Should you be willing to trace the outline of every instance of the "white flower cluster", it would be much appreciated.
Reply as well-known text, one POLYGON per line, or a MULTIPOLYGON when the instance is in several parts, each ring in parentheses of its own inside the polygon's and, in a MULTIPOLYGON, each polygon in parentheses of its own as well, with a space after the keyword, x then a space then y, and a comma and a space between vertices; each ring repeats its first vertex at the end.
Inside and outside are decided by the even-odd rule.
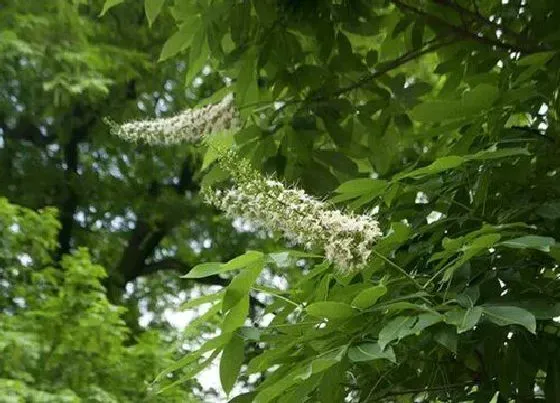
POLYGON ((188 109, 173 117, 139 121, 134 121, 120 125, 109 122, 113 134, 129 141, 142 141, 149 144, 158 144, 167 145, 183 143, 193 143, 199 141, 203 136, 227 129, 236 129, 239 125, 239 113, 234 103, 233 95, 229 94, 216 104, 212 104, 196 109, 188 109))
POLYGON ((220 161, 233 175, 235 186, 225 191, 209 189, 205 189, 206 200, 225 212, 231 218, 241 217, 265 228, 281 232, 286 238, 294 241, 308 249, 319 248, 324 249, 326 259, 334 263, 341 272, 352 272, 364 267, 367 263, 376 240, 382 236, 378 223, 372 216, 348 214, 332 208, 326 203, 315 199, 301 190, 286 188, 283 183, 264 178, 252 169, 247 162, 239 159, 230 153, 220 161))

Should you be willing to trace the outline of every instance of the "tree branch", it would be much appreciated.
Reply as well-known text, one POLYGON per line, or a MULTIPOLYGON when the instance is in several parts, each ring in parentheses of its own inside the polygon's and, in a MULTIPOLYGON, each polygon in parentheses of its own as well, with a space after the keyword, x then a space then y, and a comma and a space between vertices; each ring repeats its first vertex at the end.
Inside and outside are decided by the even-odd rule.
POLYGON ((6 116, 2 113, 0 116, 0 128, 3 132, 5 137, 10 139, 27 141, 38 147, 43 147, 56 141, 56 135, 44 136, 38 127, 31 121, 25 117, 20 119, 15 127, 11 128, 6 124, 6 116))
POLYGON ((548 135, 543 131, 539 130, 538 128, 534 128, 522 126, 511 126, 510 129, 512 129, 524 132, 545 140, 546 140, 552 143, 555 143, 555 139, 552 137, 548 135))
POLYGON ((508 28, 488 19, 480 14, 478 10, 474 12, 458 4, 451 0, 432 0, 432 2, 452 9, 462 16, 467 16, 477 21, 481 24, 494 29, 499 30, 512 35, 519 35, 508 28))
MULTIPOLYGON (((528 48, 521 44, 512 44, 501 41, 497 39, 493 39, 486 36, 479 32, 472 32, 465 28, 453 24, 423 10, 412 6, 400 0, 391 0, 391 2, 405 12, 408 11, 424 18, 429 23, 447 28, 461 37, 467 40, 493 46, 505 50, 509 52, 516 51, 527 53, 533 53, 543 50, 541 49, 528 48)), ((433 0, 437 2, 439 0, 433 0)))
POLYGON ((473 381, 466 381, 468 382, 431 387, 411 389, 407 389, 398 391, 391 391, 386 393, 381 396, 376 396, 372 401, 379 401, 388 397, 404 395, 409 394, 416 394, 426 392, 431 392, 444 391, 463 388, 470 386, 473 386, 477 383, 473 381))
POLYGON ((398 58, 381 64, 381 66, 372 73, 365 75, 356 82, 348 86, 340 88, 340 89, 334 92, 335 97, 359 88, 371 81, 382 76, 387 73, 399 67, 424 55, 428 54, 453 43, 455 41, 451 40, 451 41, 435 43, 429 44, 420 49, 416 49, 404 54, 398 58))
MULTIPOLYGON (((153 223, 145 219, 138 220, 120 260, 110 280, 112 289, 110 294, 113 301, 116 301, 124 289, 125 285, 136 278, 146 274, 146 270, 155 272, 156 268, 163 269, 163 265, 147 267, 146 260, 150 257, 163 238, 175 227, 181 222, 175 217, 165 217, 153 223)), ((191 169, 189 160, 185 160, 182 165, 179 183, 173 186, 176 193, 181 196, 187 191, 195 191, 199 188, 198 184, 194 181, 194 174, 191 169)), ((161 192, 161 186, 155 183, 150 186, 149 194, 156 200, 161 192)), ((171 269, 178 267, 173 265, 165 269, 171 269)))

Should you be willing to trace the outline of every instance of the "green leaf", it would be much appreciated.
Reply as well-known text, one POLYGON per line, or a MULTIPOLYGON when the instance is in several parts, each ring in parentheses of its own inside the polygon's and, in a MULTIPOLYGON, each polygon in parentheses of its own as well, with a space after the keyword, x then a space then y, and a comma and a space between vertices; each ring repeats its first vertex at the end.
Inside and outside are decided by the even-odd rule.
POLYGON ((252 403, 257 393, 256 391, 252 391, 254 392, 243 393, 228 401, 228 403, 252 403))
POLYGON ((455 354, 457 351, 457 334, 455 330, 448 326, 447 326, 442 329, 438 330, 434 335, 434 340, 455 354))
POLYGON ((560 262, 560 245, 559 247, 558 244, 551 248, 551 249, 549 253, 553 258, 559 262, 560 262))
POLYGON ((311 375, 308 365, 298 365, 275 382, 266 386, 259 391, 253 400, 253 403, 267 403, 272 401, 277 397, 285 393, 289 388, 305 379, 308 379, 311 375))
POLYGON ((280 361, 286 356, 289 356, 289 352, 293 347, 293 345, 297 343, 293 341, 278 347, 274 349, 269 349, 264 351, 260 354, 254 357, 248 364, 247 369, 247 373, 250 374, 258 372, 263 372, 280 361))
POLYGON ((236 100, 239 106, 240 107, 244 107, 250 104, 252 104, 258 101, 259 93, 257 81, 257 57, 258 55, 256 49, 250 48, 245 54, 242 60, 237 80, 236 89, 237 89, 236 96, 237 96, 236 100))
POLYGON ((157 17, 160 13, 165 0, 144 0, 145 12, 150 28, 157 17))
POLYGON ((322 372, 326 370, 342 360, 347 351, 347 346, 342 346, 328 353, 319 356, 311 362, 310 369, 311 367, 311 374, 314 374, 322 372))
POLYGON ((221 357, 219 371, 221 384, 226 394, 229 394, 237 379, 243 363, 245 354, 244 350, 245 348, 243 339, 234 333, 228 344, 224 348, 221 357))
POLYGON ((532 77, 534 73, 543 68, 545 64, 555 56, 556 52, 552 51, 544 52, 534 53, 523 57, 517 62, 518 66, 528 66, 518 77, 514 84, 516 86, 532 77))
POLYGON ((441 157, 437 159, 431 164, 425 167, 420 168, 410 172, 396 175, 393 178, 393 180, 398 180, 409 177, 414 178, 424 177, 423 176, 436 174, 450 169, 455 168, 465 163, 467 160, 466 158, 459 156, 448 156, 444 157, 441 157))
POLYGON ((361 309, 365 309, 370 307, 375 304, 380 297, 384 296, 387 292, 387 287, 381 285, 371 287, 360 292, 352 301, 351 306, 361 309))
POLYGON ((416 316, 398 316, 384 326, 379 333, 378 338, 378 343, 383 351, 387 345, 387 344, 395 340, 399 340, 407 336, 415 334, 416 335, 420 334, 424 329, 437 323, 443 321, 443 316, 435 313, 423 313, 416 316))
POLYGON ((219 318, 221 311, 221 301, 213 305, 210 309, 203 314, 192 320, 184 330, 184 336, 196 336, 200 329, 205 327, 214 320, 216 320, 219 318))
POLYGON ((540 52, 527 55, 520 58, 516 63, 520 66, 534 66, 536 65, 540 67, 547 63, 556 53, 556 51, 548 51, 544 52, 540 52))
POLYGON ((462 117, 461 112, 461 106, 459 102, 455 101, 448 101, 434 100, 424 102, 414 107, 410 112, 410 116, 416 121, 430 123, 450 119, 462 117))
POLYGON ((247 327, 242 327, 238 329, 237 328, 237 333, 242 339, 248 341, 260 341, 261 336, 261 332, 260 328, 256 328, 251 326, 245 326, 247 327))
POLYGON ((185 76, 185 84, 190 85, 195 77, 200 73, 204 66, 208 62, 209 52, 210 52, 205 29, 201 26, 193 36, 193 39, 190 48, 188 69, 185 76))
POLYGON ((238 300, 234 306, 229 309, 225 316, 221 326, 222 332, 227 333, 231 333, 237 330, 238 328, 243 326, 249 311, 249 295, 247 295, 238 300))
POLYGON ((124 2, 124 0, 106 0, 104 4, 103 8, 99 16, 104 16, 111 8, 116 6, 124 2))
POLYGON ((465 116, 471 116, 479 113, 491 107, 491 105, 499 98, 499 89, 489 84, 480 84, 471 90, 464 93, 462 99, 461 105, 465 116))
POLYGON ((430 123, 467 118, 477 115, 491 107, 494 102, 498 99, 499 93, 498 88, 488 84, 481 84, 471 90, 463 93, 461 99, 458 101, 454 99, 427 101, 418 105, 412 109, 411 116, 417 121, 430 123))
POLYGON ((340 185, 335 191, 337 193, 346 193, 359 195, 372 192, 380 192, 387 186, 387 182, 383 180, 379 180, 368 178, 361 178, 348 181, 340 185))
POLYGON ((210 262, 204 263, 198 265, 193 268, 185 275, 180 278, 202 278, 211 276, 220 273, 225 270, 222 270, 223 264, 218 262, 210 262))
POLYGON ((354 311, 350 305, 338 302, 325 301, 323 302, 317 302, 310 305, 306 308, 307 313, 313 316, 322 318, 333 319, 343 319, 348 318, 354 315, 354 311))
POLYGON ((292 388, 286 393, 277 400, 277 403, 292 403, 304 399, 318 387, 320 382, 322 378, 321 374, 315 374, 304 381, 298 385, 292 388))
POLYGON ((228 286, 223 301, 223 307, 224 311, 227 311, 239 301, 243 298, 248 295, 251 288, 264 267, 264 255, 259 252, 250 251, 243 255, 228 262, 224 267, 229 270, 244 268, 237 276, 235 276, 228 286))
POLYGON ((492 322, 500 326, 505 326, 514 324, 522 326, 526 328, 532 333, 536 333, 536 319, 534 315, 525 309, 513 306, 502 306, 482 305, 484 316, 492 322))
POLYGON ((331 202, 337 203, 357 198, 360 198, 352 204, 351 209, 357 209, 362 205, 369 202, 384 192, 387 186, 388 181, 366 178, 362 178, 349 181, 342 184, 334 191, 338 194, 331 198, 331 202))
POLYGON ((216 350, 220 351, 223 346, 230 341, 232 335, 228 333, 224 333, 209 340, 205 343, 196 351, 186 355, 182 358, 174 363, 158 374, 155 378, 154 382, 158 382, 162 379, 168 374, 184 367, 198 360, 203 354, 207 352, 216 350))
POLYGON ((317 397, 317 402, 339 402, 343 401, 346 395, 344 381, 345 383, 345 366, 339 364, 331 367, 322 374, 321 384, 319 385, 317 397))
POLYGON ((496 159, 522 155, 527 156, 531 155, 527 148, 508 148, 498 149, 495 145, 485 150, 472 155, 464 156, 469 160, 483 160, 496 159))
POLYGON ((445 314, 445 321, 450 324, 457 326, 457 333, 463 333, 472 329, 479 321, 482 315, 483 311, 482 307, 478 306, 477 307, 469 308, 465 310, 461 309, 450 311, 445 314))
POLYGON ((207 359, 200 362, 196 362, 189 365, 188 368, 184 369, 183 370, 179 379, 171 383, 160 389, 156 389, 156 393, 160 394, 179 385, 183 384, 193 378, 212 363, 217 356, 221 350, 214 350, 207 359))
POLYGON ((183 310, 189 309, 206 303, 210 303, 214 302, 219 299, 224 295, 225 291, 226 290, 222 290, 215 293, 206 295, 193 299, 190 300, 180 306, 180 309, 183 310))
POLYGON ((536 249, 545 252, 550 252, 551 248, 556 244, 555 239, 550 237, 534 236, 525 236, 501 242, 500 245, 505 246, 510 248, 521 249, 536 249))
POLYGON ((428 313, 423 313, 418 316, 414 326, 412 326, 410 330, 411 334, 419 335, 424 329, 442 321, 444 318, 442 315, 430 312, 426 312, 428 313))
POLYGON ((274 22, 277 17, 277 13, 276 8, 271 6, 264 1, 253 0, 253 5, 255 9, 257 17, 261 20, 263 24, 270 24, 274 23, 274 22))
POLYGON ((230 131, 222 131, 207 137, 205 142, 208 146, 204 155, 203 162, 202 161, 201 171, 205 170, 213 163, 220 158, 225 150, 231 149, 235 142, 234 134, 230 131))
POLYGON ((218 183, 222 182, 230 178, 230 173, 228 172, 218 165, 213 165, 210 169, 204 176, 201 182, 201 188, 206 189, 218 183))
POLYGON ((277 267, 282 268, 289 267, 294 264, 296 260, 300 259, 313 258, 321 258, 322 256, 316 254, 294 250, 285 250, 287 251, 275 252, 269 253, 267 256, 269 261, 275 264, 277 267))
POLYGON ((350 361, 354 362, 373 361, 371 360, 385 359, 390 361, 396 364, 396 358, 395 354, 393 350, 390 346, 383 351, 381 349, 380 345, 376 343, 364 343, 359 345, 351 347, 348 352, 348 356, 350 361))
POLYGON ((159 60, 160 62, 169 59, 190 46, 193 40, 195 34, 199 29, 201 25, 201 21, 199 17, 195 16, 196 17, 188 21, 181 25, 180 29, 167 40, 163 46, 159 60))
POLYGON ((181 278, 202 278, 244 268, 252 265, 258 262, 264 262, 264 255, 262 252, 254 251, 248 251, 243 255, 239 256, 224 264, 216 262, 203 263, 198 265, 191 269, 192 270, 181 278))
POLYGON ((398 316, 389 322, 383 327, 379 333, 378 340, 379 345, 382 350, 384 350, 388 343, 406 336, 410 334, 410 329, 414 324, 417 318, 409 316, 398 316))
POLYGON ((554 202, 547 202, 541 205, 536 211, 538 215, 544 218, 552 220, 556 220, 556 219, 560 218, 560 201, 556 201, 554 202))
MULTIPOLYGON (((489 234, 483 235, 462 246, 461 250, 464 254, 450 264, 445 267, 445 272, 443 278, 444 281, 449 281, 455 273, 455 271, 475 256, 479 255, 481 252, 486 251, 494 245, 500 240, 501 236, 499 233, 491 233, 489 234)), ((457 244, 456 239, 451 242, 455 245, 457 244)))
POLYGON ((254 400, 255 403, 268 403, 280 395, 285 393, 287 389, 293 386, 309 379, 315 374, 324 372, 341 361, 346 352, 346 345, 329 353, 321 355, 310 362, 298 365, 279 380, 270 386, 265 388, 260 391, 254 400))
POLYGON ((224 269, 231 270, 241 269, 247 267, 251 266, 255 264, 264 264, 264 253, 259 251, 254 251, 250 250, 244 254, 233 259, 224 264, 224 269))

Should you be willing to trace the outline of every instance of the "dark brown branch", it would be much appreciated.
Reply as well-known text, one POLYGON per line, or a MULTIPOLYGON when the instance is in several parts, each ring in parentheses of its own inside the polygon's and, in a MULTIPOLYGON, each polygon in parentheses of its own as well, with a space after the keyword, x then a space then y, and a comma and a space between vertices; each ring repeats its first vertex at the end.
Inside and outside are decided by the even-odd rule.
MULTIPOLYGON (((331 93, 312 96, 305 99, 300 99, 284 101, 283 106, 275 110, 277 114, 288 106, 297 104, 319 102, 324 101, 362 87, 371 81, 382 76, 387 73, 407 63, 417 59, 425 55, 433 52, 441 48, 455 43, 453 37, 451 40, 439 42, 432 42, 425 44, 422 48, 413 50, 393 60, 380 63, 380 66, 372 73, 366 74, 361 78, 349 85, 331 93)), ((241 109, 250 108, 269 104, 269 100, 265 102, 258 102, 242 106, 241 109)))
MULTIPOLYGON (((312 103, 326 101, 332 97, 336 97, 360 88, 364 86, 374 79, 378 78, 395 69, 407 63, 417 59, 424 55, 431 53, 445 46, 451 45, 455 40, 448 40, 450 41, 425 44, 423 48, 413 50, 393 60, 380 63, 380 66, 373 72, 365 75, 350 85, 340 88, 332 93, 326 94, 321 94, 316 96, 312 96, 307 99, 302 99, 286 101, 282 107, 277 109, 275 113, 278 113, 288 106, 291 105, 304 103, 306 102, 310 104, 312 103)), ((247 105, 244 107, 250 107, 260 105, 260 104, 255 104, 247 105)))
POLYGON ((142 269, 139 273, 140 276, 144 276, 153 274, 160 271, 167 270, 173 270, 183 274, 189 273, 190 269, 192 268, 182 261, 176 258, 167 258, 161 260, 150 263, 144 265, 142 269))
POLYGON ((520 34, 510 29, 506 25, 501 25, 494 21, 492 21, 487 18, 480 13, 479 10, 472 11, 466 8, 451 0, 431 0, 435 3, 452 9, 456 11, 459 15, 464 16, 470 17, 474 21, 489 29, 502 31, 506 35, 513 37, 521 43, 530 43, 534 42, 532 39, 524 37, 520 34))
POLYGON ((432 392, 445 391, 464 388, 470 386, 476 385, 476 382, 472 381, 468 381, 468 382, 452 384, 445 385, 433 387, 422 388, 399 390, 401 391, 391 391, 386 393, 381 396, 376 396, 372 401, 379 401, 379 400, 394 396, 398 396, 410 394, 416 394, 426 392, 432 392))
MULTIPOLYGON (((114 301, 124 289, 126 283, 133 280, 138 277, 146 274, 146 270, 154 272, 157 266, 146 269, 146 260, 152 256, 154 251, 164 237, 168 235, 170 231, 181 222, 175 217, 164 217, 164 218, 155 222, 155 223, 145 219, 138 219, 136 226, 132 233, 114 273, 111 279, 111 296, 114 301)), ((190 166, 190 161, 185 160, 181 169, 179 184, 173 186, 176 193, 181 196, 187 191, 196 191, 199 186, 194 180, 194 174, 190 166)), ((154 182, 150 187, 149 192, 150 198, 157 199, 161 193, 162 186, 154 182)), ((158 267, 162 269, 163 265, 158 267)))
POLYGON ((518 130, 535 136, 538 138, 541 138, 548 141, 552 143, 555 143, 555 139, 542 131, 536 128, 527 127, 521 126, 511 126, 510 129, 518 130))
POLYGON ((438 26, 444 27, 463 38, 463 39, 487 45, 495 46, 497 48, 505 50, 509 52, 515 51, 519 51, 527 53, 532 53, 541 51, 541 49, 526 48, 523 44, 512 44, 493 39, 483 35, 479 32, 472 32, 465 28, 453 24, 423 10, 412 6, 399 0, 391 0, 395 5, 405 12, 407 11, 417 15, 425 19, 429 23, 438 26))
POLYGON ((348 86, 338 89, 333 95, 338 96, 359 88, 371 81, 382 76, 387 73, 401 66, 422 56, 435 51, 445 46, 450 45, 454 41, 448 41, 446 42, 442 42, 430 44, 422 48, 411 51, 403 55, 396 59, 381 64, 381 66, 372 73, 364 76, 354 83, 348 86))
POLYGON ((13 139, 19 141, 27 141, 38 147, 43 147, 56 141, 56 136, 53 135, 45 136, 36 124, 25 118, 22 118, 15 127, 11 128, 6 124, 6 116, 0 113, 0 126, 6 138, 13 139))

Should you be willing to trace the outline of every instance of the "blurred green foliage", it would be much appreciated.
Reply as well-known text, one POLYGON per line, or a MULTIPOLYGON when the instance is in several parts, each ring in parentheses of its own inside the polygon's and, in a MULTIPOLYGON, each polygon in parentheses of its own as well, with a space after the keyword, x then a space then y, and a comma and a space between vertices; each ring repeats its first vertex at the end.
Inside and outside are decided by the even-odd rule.
POLYGON ((2 356, 0 367, 0 402, 175 402, 195 401, 191 390, 176 388, 159 395, 150 392, 149 382, 163 369, 174 361, 173 345, 165 342, 157 332, 147 332, 141 335, 132 346, 127 343, 128 331, 122 318, 123 308, 109 303, 101 282, 107 275, 101 266, 93 264, 87 251, 83 248, 63 257, 60 267, 53 268, 50 253, 54 250, 59 223, 51 210, 36 212, 10 204, 4 199, 0 199, 0 262, 2 266, 1 293, 3 310, 0 314, 0 349, 2 356), (8 301, 13 304, 7 309, 8 301))

